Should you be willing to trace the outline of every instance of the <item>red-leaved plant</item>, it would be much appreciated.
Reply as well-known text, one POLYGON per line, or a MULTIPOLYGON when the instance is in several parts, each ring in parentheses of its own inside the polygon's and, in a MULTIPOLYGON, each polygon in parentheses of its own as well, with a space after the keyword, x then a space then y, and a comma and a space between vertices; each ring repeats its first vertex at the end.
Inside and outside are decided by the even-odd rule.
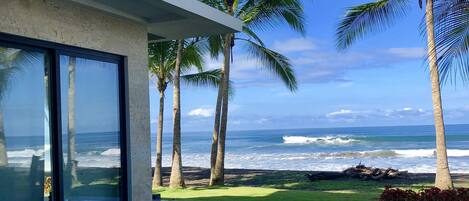
POLYGON ((451 190, 441 190, 437 188, 433 188, 423 189, 417 192, 412 190, 405 190, 397 188, 391 188, 390 186, 386 186, 384 191, 381 195, 379 199, 381 201, 469 201, 469 188, 459 188, 451 190))

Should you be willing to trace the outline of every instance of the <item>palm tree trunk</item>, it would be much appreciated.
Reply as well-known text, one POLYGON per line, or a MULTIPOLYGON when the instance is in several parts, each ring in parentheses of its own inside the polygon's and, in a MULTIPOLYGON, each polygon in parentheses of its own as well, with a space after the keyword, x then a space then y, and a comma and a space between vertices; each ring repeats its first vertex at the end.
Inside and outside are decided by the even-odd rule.
POLYGON ((182 168, 181 143, 181 121, 180 123, 181 118, 180 97, 180 67, 182 55, 183 44, 184 40, 178 40, 178 46, 176 62, 175 67, 174 84, 173 111, 173 120, 174 124, 173 137, 173 153, 171 174, 170 181, 170 188, 181 188, 185 187, 182 168))
POLYGON ((68 142, 67 161, 68 171, 70 178, 71 186, 78 184, 77 172, 76 149, 76 139, 75 116, 75 88, 76 66, 76 58, 70 56, 69 61, 68 71, 69 75, 68 101, 68 142))
MULTIPOLYGON (((209 185, 212 186, 216 184, 214 184, 215 174, 215 167, 217 159, 218 138, 219 137, 220 127, 220 120, 222 103, 223 95, 223 87, 220 83, 217 98, 215 114, 215 118, 214 127, 212 138, 211 153, 210 161, 211 169, 210 180, 209 185)), ((222 69, 222 77, 221 79, 223 83, 224 75, 224 69, 222 69)))
POLYGON ((233 34, 226 34, 224 40, 224 73, 222 86, 223 90, 221 117, 220 130, 218 146, 217 151, 216 163, 215 165, 214 176, 211 182, 214 185, 224 185, 224 169, 225 149, 226 133, 227 129, 229 93, 228 91, 229 85, 230 68, 231 50, 231 45, 233 34))
POLYGON ((435 48, 434 24, 433 9, 433 0, 427 0, 426 9, 426 25, 428 48, 428 54, 431 78, 432 94, 434 117, 435 126, 436 134, 436 144, 437 162, 436 173, 435 186, 441 189, 452 189, 453 185, 449 170, 445 137, 445 132, 442 105, 440 88, 440 84, 437 61, 437 54, 435 48))
POLYGON ((160 97, 159 102, 159 106, 158 127, 157 132, 156 153, 156 162, 153 180, 153 187, 159 187, 163 186, 162 173, 161 174, 162 164, 162 140, 163 128, 164 108, 164 91, 160 91, 159 93, 160 97))
POLYGON ((0 109, 0 167, 4 167, 8 165, 8 161, 6 145, 6 138, 4 129, 3 112, 1 107, 0 109))

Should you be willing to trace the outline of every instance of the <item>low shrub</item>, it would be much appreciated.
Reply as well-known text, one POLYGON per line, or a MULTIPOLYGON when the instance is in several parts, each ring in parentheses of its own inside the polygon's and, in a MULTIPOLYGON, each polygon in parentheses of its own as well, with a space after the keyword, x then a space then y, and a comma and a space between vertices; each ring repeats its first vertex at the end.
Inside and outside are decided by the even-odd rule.
POLYGON ((423 189, 417 192, 412 190, 405 190, 397 188, 393 188, 387 186, 384 191, 381 195, 379 199, 381 201, 469 201, 469 188, 459 188, 451 190, 441 190, 437 188, 433 188, 423 189))

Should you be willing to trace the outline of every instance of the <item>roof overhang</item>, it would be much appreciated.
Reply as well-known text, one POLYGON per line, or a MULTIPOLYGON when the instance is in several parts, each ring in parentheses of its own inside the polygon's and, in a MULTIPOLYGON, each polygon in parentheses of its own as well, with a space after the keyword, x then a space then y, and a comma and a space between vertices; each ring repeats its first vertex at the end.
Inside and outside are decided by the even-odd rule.
POLYGON ((153 41, 158 40, 164 40, 177 39, 218 34, 238 32, 242 30, 243 25, 241 21, 203 3, 196 0, 72 0, 72 1, 136 21, 146 24, 149 32, 149 40, 153 41))

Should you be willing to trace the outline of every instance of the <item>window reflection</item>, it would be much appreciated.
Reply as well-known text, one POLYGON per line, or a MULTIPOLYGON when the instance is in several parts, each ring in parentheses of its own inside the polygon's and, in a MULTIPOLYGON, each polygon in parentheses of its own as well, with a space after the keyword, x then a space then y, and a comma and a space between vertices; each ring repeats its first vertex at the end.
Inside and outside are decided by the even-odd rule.
POLYGON ((48 82, 46 59, 46 55, 42 53, 34 52, 18 49, 3 47, 0 46, 0 196, 0 201, 25 201, 46 200, 50 192, 50 184, 45 190, 46 177, 50 177, 50 170, 49 119, 49 104, 47 92, 48 82))
POLYGON ((119 200, 120 170, 120 139, 118 69, 117 64, 66 56, 60 56, 61 90, 62 98, 61 102, 63 138, 64 184, 65 200, 119 200))

